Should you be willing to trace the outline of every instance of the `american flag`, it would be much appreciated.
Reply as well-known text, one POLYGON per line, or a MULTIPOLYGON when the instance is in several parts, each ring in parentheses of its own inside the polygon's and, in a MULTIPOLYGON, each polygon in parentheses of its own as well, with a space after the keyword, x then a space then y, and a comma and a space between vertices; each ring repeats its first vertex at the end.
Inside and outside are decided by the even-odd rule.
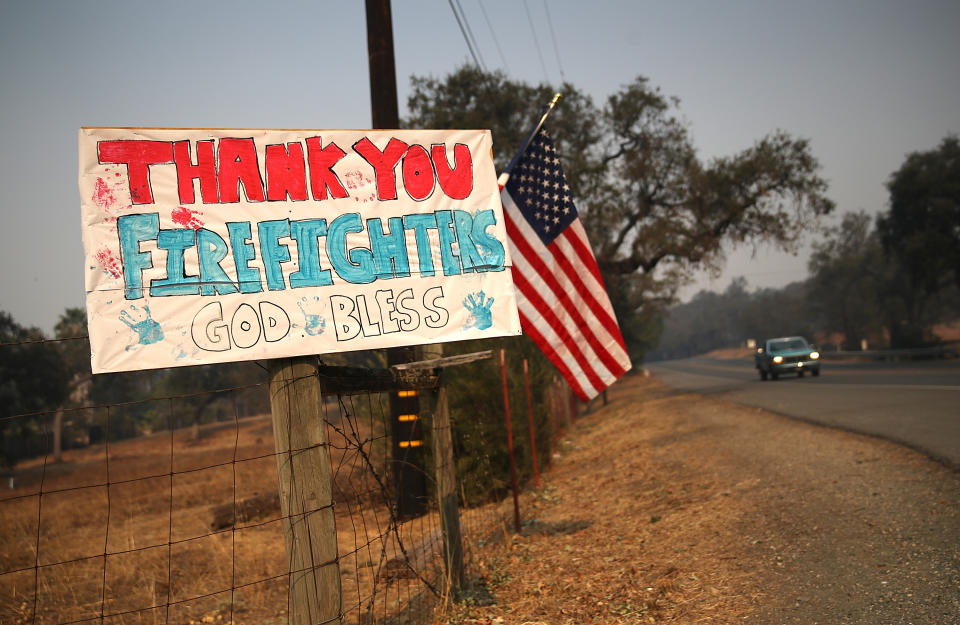
POLYGON ((516 163, 501 191, 506 227, 513 264, 513 275, 522 327, 557 368, 580 398, 585 401, 594 397, 624 374, 631 366, 624 342, 585 231, 575 207, 557 155, 546 131, 541 129, 516 163))

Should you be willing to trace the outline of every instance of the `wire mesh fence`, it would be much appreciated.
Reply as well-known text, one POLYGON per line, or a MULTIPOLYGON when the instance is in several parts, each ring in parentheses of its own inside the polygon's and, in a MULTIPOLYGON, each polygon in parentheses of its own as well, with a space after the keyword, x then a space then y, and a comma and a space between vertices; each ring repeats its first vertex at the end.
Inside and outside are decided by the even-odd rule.
MULTIPOLYGON (((6 472, 0 500, 0 622, 48 624, 89 623, 288 623, 298 574, 334 567, 335 584, 329 576, 316 593, 335 593, 339 605, 334 620, 349 623, 424 623, 453 597, 445 536, 449 529, 438 501, 437 477, 443 461, 428 452, 435 436, 432 410, 420 408, 425 438, 415 445, 393 445, 388 393, 361 390, 322 396, 320 416, 329 471, 329 503, 304 502, 295 510, 281 503, 278 486, 286 462, 317 447, 313 444, 277 446, 276 420, 256 409, 270 388, 266 381, 183 394, 4 415, 1 420, 5 449, 16 449, 16 469, 6 472), (336 532, 335 548, 327 555, 297 562, 284 547, 291 528, 309 517, 330 513, 336 532), (416 466, 428 486, 422 513, 411 518, 398 513, 396 479, 397 465, 416 466), (214 419, 200 425, 197 405, 212 413, 214 419)), ((506 438, 490 447, 489 432, 455 412, 451 427, 466 586, 473 584, 475 549, 504 535, 511 515, 503 469, 496 461, 506 438)), ((555 417, 537 422, 546 442, 554 435, 555 417)), ((545 390, 540 395, 559 405, 561 401, 545 390)))

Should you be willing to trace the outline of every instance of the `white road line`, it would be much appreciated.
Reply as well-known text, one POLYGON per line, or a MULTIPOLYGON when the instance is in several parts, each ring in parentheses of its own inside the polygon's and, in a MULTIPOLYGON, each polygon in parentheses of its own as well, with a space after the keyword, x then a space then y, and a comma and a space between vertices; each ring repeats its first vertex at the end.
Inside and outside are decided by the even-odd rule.
POLYGON ((892 384, 883 383, 873 384, 847 384, 825 383, 817 381, 815 386, 820 387, 853 388, 872 389, 870 390, 884 389, 911 390, 933 390, 960 391, 960 386, 952 385, 924 385, 892 384))

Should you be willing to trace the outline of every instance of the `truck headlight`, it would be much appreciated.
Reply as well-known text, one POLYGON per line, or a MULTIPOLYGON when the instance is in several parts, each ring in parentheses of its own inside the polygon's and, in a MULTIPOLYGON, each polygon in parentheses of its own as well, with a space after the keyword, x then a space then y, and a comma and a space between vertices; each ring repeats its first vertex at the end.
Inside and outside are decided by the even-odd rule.
POLYGON ((820 353, 817 351, 812 351, 809 356, 811 360, 816 360, 820 358, 820 353))
POLYGON ((783 361, 783 357, 778 355, 773 357, 773 363, 778 364, 782 363, 783 361))

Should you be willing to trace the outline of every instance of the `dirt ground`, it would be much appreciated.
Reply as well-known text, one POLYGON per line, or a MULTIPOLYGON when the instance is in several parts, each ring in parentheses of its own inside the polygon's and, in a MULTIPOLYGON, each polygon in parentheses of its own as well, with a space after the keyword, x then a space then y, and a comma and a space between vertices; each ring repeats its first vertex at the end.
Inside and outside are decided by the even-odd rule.
POLYGON ((914 452, 887 442, 799 422, 752 408, 674 391, 649 378, 633 375, 611 389, 610 404, 582 417, 562 443, 552 466, 542 477, 542 487, 521 496, 524 529, 478 555, 494 605, 459 604, 444 615, 446 622, 487 624, 592 623, 769 623, 955 624, 960 622, 960 475, 914 452))

